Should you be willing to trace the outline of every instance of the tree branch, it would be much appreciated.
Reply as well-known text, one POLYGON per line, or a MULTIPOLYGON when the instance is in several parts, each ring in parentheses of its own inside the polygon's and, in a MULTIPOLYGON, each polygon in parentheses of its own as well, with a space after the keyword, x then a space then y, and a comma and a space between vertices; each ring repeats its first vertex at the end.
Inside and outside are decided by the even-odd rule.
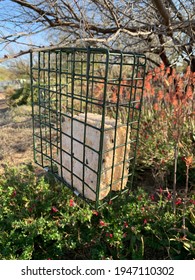
POLYGON ((55 26, 52 21, 52 20, 49 19, 49 17, 53 17, 54 15, 54 13, 51 13, 43 10, 39 8, 35 5, 31 4, 28 2, 24 0, 11 0, 11 1, 29 9, 32 10, 38 14, 46 20, 51 27, 54 27, 55 26))
POLYGON ((162 16, 164 23, 167 26, 169 26, 170 20, 170 16, 165 6, 164 5, 163 0, 152 0, 152 1, 157 9, 158 13, 162 16))
MULTIPOLYGON (((2 10, 0 12, 0 23, 2 29, 7 28, 11 33, 13 29, 18 31, 18 37, 16 32, 7 34, 5 30, 5 36, 1 36, 1 43, 2 49, 6 47, 9 43, 26 44, 26 41, 20 39, 35 34, 32 30, 45 31, 46 29, 52 30, 55 37, 52 48, 60 47, 64 47, 68 44, 73 45, 81 44, 83 42, 87 45, 101 45, 110 48, 115 48, 117 47, 134 51, 141 50, 156 54, 161 58, 165 65, 169 65, 171 61, 169 50, 177 49, 179 58, 183 54, 192 61, 192 57, 194 45, 195 20, 194 18, 191 0, 179 1, 181 10, 178 9, 175 1, 171 0, 133 1, 135 0, 87 0, 83 1, 77 0, 36 0, 10 0, 8 4, 15 7, 17 11, 10 12, 2 10), (28 32, 23 32, 25 27, 28 32), (64 40, 68 35, 68 40, 64 40)), ((36 50, 35 45, 27 42, 29 47, 28 50, 22 50, 13 55, 7 55, 0 59, 0 62, 23 55, 36 50)), ((40 50, 39 45, 37 50, 40 50)), ((51 49, 51 46, 46 48, 51 49)))
POLYGON ((161 47, 161 52, 160 50, 159 55, 163 62, 166 67, 169 67, 171 64, 166 54, 164 46, 165 42, 163 36, 164 35, 159 34, 158 36, 161 47))

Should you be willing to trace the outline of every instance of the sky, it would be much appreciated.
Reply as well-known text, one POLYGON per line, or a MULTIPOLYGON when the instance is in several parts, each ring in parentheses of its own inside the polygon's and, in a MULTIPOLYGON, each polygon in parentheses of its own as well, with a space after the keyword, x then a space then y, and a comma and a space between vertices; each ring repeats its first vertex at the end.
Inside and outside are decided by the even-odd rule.
MULTIPOLYGON (((32 36, 23 37, 18 40, 21 44, 10 42, 9 44, 5 44, 2 39, 3 36, 7 36, 18 32, 24 32, 25 30, 25 33, 29 34, 30 26, 28 28, 28 24, 24 25, 18 23, 17 26, 13 23, 10 21, 13 20, 14 22, 14 18, 18 16, 17 6, 16 4, 9 0, 0 0, 0 58, 4 57, 6 55, 10 55, 8 54, 18 52, 21 50, 29 49, 29 46, 25 45, 26 44, 47 45, 46 39, 47 35, 42 33, 32 36)), ((15 37, 10 37, 11 40, 15 37)))

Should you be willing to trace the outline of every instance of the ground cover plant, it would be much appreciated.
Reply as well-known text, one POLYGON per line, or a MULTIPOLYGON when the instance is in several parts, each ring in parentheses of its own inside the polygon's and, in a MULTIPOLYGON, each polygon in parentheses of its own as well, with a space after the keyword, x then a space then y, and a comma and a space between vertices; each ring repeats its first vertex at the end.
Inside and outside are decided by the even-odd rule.
POLYGON ((172 193, 161 188, 150 193, 140 188, 132 192, 127 200, 123 198, 115 203, 109 204, 100 211, 92 210, 77 199, 65 188, 48 175, 37 177, 31 165, 18 168, 6 169, 4 175, 0 180, 0 194, 1 198, 0 215, 0 226, 1 230, 0 241, 0 259, 191 259, 195 257, 195 218, 194 214, 195 200, 195 195, 189 195, 186 200, 179 192, 176 199, 176 214, 173 213, 173 205, 172 193))
MULTIPOLYGON (((172 69, 165 69, 162 65, 147 73, 145 84, 140 132, 139 148, 137 152, 137 160, 134 186, 128 198, 122 197, 112 202, 102 209, 97 211, 90 208, 52 177, 38 170, 32 163, 32 151, 25 160, 26 164, 16 167, 6 167, 7 154, 3 152, 1 160, 2 174, 0 178, 0 259, 195 259, 195 166, 194 162, 195 144, 195 114, 194 73, 190 72, 188 67, 182 74, 172 69)), ((15 122, 16 114, 10 121, 4 119, 2 125, 4 130, 3 139, 8 139, 1 142, 1 150, 4 151, 7 143, 13 139, 14 146, 14 137, 6 137, 6 130, 10 128, 8 123, 12 122, 12 130, 23 133, 22 142, 26 138, 25 129, 28 129, 29 138, 29 124, 24 123, 18 128, 15 122)), ((13 112, 20 112, 19 123, 25 122, 25 117, 21 112, 20 106, 5 112, 9 119, 13 112)), ((20 154, 32 149, 29 141, 29 145, 20 154)), ((21 141, 17 139, 15 144, 19 145, 21 141)))

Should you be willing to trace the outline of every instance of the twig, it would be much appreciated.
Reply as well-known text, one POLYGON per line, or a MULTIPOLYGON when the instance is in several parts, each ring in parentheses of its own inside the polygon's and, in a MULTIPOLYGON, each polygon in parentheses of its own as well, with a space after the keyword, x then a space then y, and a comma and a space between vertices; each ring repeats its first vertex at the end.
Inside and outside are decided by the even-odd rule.
POLYGON ((174 154, 174 171, 173 186, 173 209, 175 215, 176 213, 176 191, 177 175, 177 171, 178 155, 178 143, 179 142, 175 143, 174 154))

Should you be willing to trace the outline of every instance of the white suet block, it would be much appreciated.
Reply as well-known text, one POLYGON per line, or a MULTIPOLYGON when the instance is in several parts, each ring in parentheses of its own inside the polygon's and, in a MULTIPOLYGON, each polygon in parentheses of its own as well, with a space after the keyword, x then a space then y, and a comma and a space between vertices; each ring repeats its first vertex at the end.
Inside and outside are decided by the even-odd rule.
POLYGON ((116 134, 115 133, 116 120, 113 118, 105 117, 103 146, 101 168, 101 174, 98 175, 101 131, 100 130, 102 122, 102 116, 97 114, 87 113, 87 119, 85 124, 85 114, 81 113, 73 118, 65 117, 62 126, 62 149, 59 153, 58 160, 59 163, 58 168, 59 176, 63 177, 67 183, 73 186, 80 193, 85 197, 93 201, 96 201, 96 193, 98 193, 98 176, 100 176, 99 198, 100 200, 107 196, 111 190, 116 191, 123 189, 127 183, 128 170, 129 164, 128 160, 130 151, 129 136, 127 138, 127 125, 122 125, 118 120, 116 134), (116 136, 115 152, 114 151, 114 146, 115 138, 116 136), (114 156, 114 163, 113 160, 113 154, 114 156), (85 160, 85 165, 83 161, 83 160, 85 160), (112 166, 114 167, 112 172, 112 166))

